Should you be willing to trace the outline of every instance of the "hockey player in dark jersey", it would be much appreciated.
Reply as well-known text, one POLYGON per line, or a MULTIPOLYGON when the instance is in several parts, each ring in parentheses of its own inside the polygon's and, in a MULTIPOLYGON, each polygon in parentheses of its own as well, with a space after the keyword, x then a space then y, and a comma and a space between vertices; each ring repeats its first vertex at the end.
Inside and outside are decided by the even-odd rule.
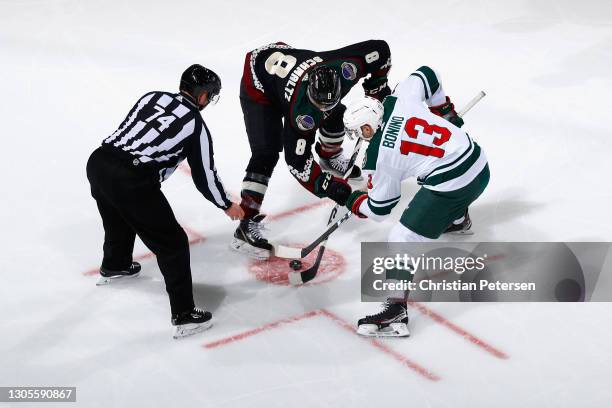
MULTIPOLYGON (((350 160, 342 154, 342 144, 344 137, 343 114, 346 108, 340 100, 364 77, 363 86, 366 95, 381 100, 391 93, 387 81, 387 74, 391 66, 391 58, 388 44, 381 40, 369 40, 331 51, 319 52, 294 48, 284 43, 269 44, 247 53, 240 91, 240 100, 252 155, 246 169, 241 192, 241 206, 246 215, 235 232, 231 248, 259 259, 270 257, 272 247, 261 233, 261 222, 265 216, 259 213, 270 178, 279 158, 279 153, 284 150, 284 157, 291 173, 301 185, 318 197, 327 197, 340 204, 344 204, 351 192, 351 187, 339 176, 347 171, 350 160), (312 151, 318 129, 320 137, 314 148, 319 157, 319 162, 315 161, 312 151)), ((360 169, 355 165, 348 179, 359 179, 362 175, 360 169)))

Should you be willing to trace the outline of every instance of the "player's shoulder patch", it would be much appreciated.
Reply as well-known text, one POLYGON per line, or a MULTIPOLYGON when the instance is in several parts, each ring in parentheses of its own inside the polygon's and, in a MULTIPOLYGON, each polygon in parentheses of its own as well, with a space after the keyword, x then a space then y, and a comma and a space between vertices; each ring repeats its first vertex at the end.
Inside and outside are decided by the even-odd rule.
POLYGON ((306 131, 312 130, 315 126, 315 121, 313 117, 309 115, 298 115, 296 118, 296 124, 299 130, 306 131))
POLYGON ((318 127, 324 115, 315 106, 311 104, 306 94, 306 86, 302 86, 296 90, 297 94, 294 97, 288 108, 288 117, 285 119, 289 120, 289 125, 299 132, 311 132, 318 127))
POLYGON ((341 65, 341 72, 344 79, 352 81, 356 79, 358 74, 358 70, 356 65, 354 63, 350 62, 343 62, 341 65))

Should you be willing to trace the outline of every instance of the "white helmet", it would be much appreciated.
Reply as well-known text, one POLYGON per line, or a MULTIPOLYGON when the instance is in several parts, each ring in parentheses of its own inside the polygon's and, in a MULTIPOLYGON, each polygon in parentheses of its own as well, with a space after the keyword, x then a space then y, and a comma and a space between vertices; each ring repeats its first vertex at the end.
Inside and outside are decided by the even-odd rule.
POLYGON ((364 125, 368 125, 372 128, 374 132, 381 126, 384 110, 382 103, 371 97, 365 97, 351 104, 344 113, 343 120, 346 133, 352 140, 354 136, 362 138, 365 140, 369 140, 371 138, 365 138, 362 132, 361 127, 364 125))

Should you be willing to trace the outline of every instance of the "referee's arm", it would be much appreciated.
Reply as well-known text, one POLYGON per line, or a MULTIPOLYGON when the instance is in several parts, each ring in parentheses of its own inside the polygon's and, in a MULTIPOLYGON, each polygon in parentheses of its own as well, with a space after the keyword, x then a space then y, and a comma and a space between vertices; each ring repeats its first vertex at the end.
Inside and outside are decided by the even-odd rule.
POLYGON ((228 197, 221 180, 218 175, 214 162, 214 156, 212 143, 212 139, 205 124, 202 121, 196 125, 196 130, 193 136, 193 143, 189 152, 187 159, 192 171, 192 178, 196 187, 203 195, 208 200, 220 209, 225 210, 231 207, 232 203, 228 197))

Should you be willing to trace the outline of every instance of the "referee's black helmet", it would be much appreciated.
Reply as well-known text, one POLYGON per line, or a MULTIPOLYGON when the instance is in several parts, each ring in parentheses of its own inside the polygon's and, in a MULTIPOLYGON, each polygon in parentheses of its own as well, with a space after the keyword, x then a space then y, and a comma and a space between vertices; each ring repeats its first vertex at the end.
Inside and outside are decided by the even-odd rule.
POLYGON ((204 108, 206 105, 201 106, 198 102, 201 94, 204 92, 208 92, 208 101, 213 103, 213 104, 217 102, 221 88, 221 81, 218 75, 213 71, 198 64, 193 64, 182 73, 179 89, 186 92, 193 97, 200 110, 204 108))

